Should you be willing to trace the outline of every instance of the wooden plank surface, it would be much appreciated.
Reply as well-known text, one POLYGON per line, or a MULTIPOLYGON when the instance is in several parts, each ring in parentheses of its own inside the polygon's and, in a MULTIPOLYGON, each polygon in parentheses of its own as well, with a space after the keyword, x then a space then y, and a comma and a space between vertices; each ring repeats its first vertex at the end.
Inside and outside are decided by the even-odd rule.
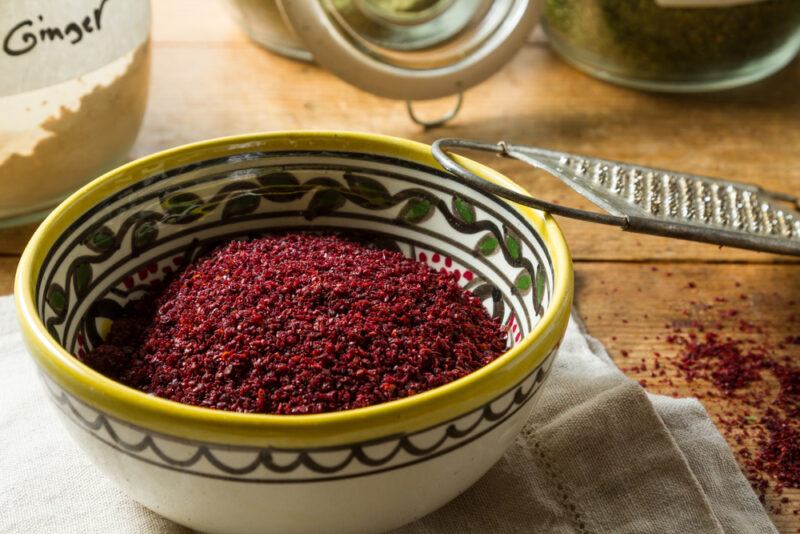
MULTIPOLYGON (((153 3, 153 47, 149 106, 141 132, 130 154, 132 158, 193 141, 245 132, 287 129, 343 129, 382 133, 428 142, 440 137, 462 137, 491 141, 504 140, 758 183, 765 187, 795 194, 800 190, 800 63, 798 59, 775 77, 743 89, 708 95, 660 95, 633 91, 602 83, 570 68, 553 56, 539 37, 531 41, 506 68, 485 83, 466 92, 464 107, 457 119, 442 129, 425 132, 408 120, 403 103, 365 94, 317 67, 274 56, 248 41, 228 16, 227 6, 216 0, 161 0, 153 3)), ((695 302, 714 302, 714 298, 734 298, 737 292, 751 294, 743 313, 749 320, 770 323, 771 336, 797 335, 796 326, 781 320, 800 300, 800 272, 793 258, 622 233, 615 229, 566 220, 560 220, 576 262, 576 306, 591 333, 607 346, 612 356, 632 378, 646 380, 651 392, 702 395, 712 389, 707 383, 688 384, 676 375, 671 386, 649 379, 656 351, 668 362, 677 349, 663 340, 666 327, 695 302), (643 359, 647 371, 629 362, 643 359)), ((493 158, 483 158, 537 196, 588 209, 589 204, 564 186, 517 163, 493 158)), ((18 255, 33 230, 34 226, 0 232, 0 294, 10 293, 18 255)), ((791 489, 782 514, 772 515, 781 532, 799 532, 800 517, 790 512, 800 506, 800 491, 791 489)), ((705 398, 702 402, 714 417, 741 409, 734 400, 705 398)), ((434 115, 447 109, 451 102, 446 100, 420 105, 422 114, 434 115)), ((766 503, 773 508, 781 504, 774 495, 766 503)))
POLYGON ((13 293, 13 282, 18 258, 14 256, 6 256, 4 257, 0 257, 0 295, 7 295, 13 293))

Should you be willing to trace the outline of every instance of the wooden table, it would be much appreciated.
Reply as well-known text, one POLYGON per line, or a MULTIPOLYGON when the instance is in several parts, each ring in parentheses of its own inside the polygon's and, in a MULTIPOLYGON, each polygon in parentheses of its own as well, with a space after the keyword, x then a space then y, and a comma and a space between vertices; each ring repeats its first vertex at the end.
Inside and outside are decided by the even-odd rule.
MULTIPOLYGON (((214 1, 162 0, 154 1, 152 73, 149 108, 131 158, 201 139, 252 131, 299 129, 343 129, 382 133, 429 142, 439 137, 460 137, 495 141, 500 139, 758 183, 768 188, 797 194, 800 184, 800 60, 770 79, 750 87, 720 94, 676 96, 641 93, 605 84, 572 69, 556 58, 541 39, 534 38, 509 65, 486 83, 466 92, 464 108, 456 120, 444 128, 426 133, 407 119, 404 103, 371 96, 353 88, 318 67, 277 57, 252 44, 232 23, 224 6, 214 1)), ((665 341, 666 324, 684 319, 683 310, 720 299, 735 301, 742 293, 750 297, 738 305, 743 320, 768 323, 773 336, 797 335, 797 324, 785 320, 792 312, 800 312, 800 267, 791 258, 623 233, 619 230, 561 219, 575 261, 576 307, 591 333, 604 343, 613 357, 632 378, 646 380, 650 391, 669 394, 704 394, 709 384, 688 384, 676 375, 672 387, 651 378, 655 351, 667 359, 676 349, 665 341)), ((557 182, 520 165, 499 159, 490 162, 540 197, 587 208, 589 204, 557 182)), ((0 232, 0 294, 10 293, 17 257, 33 228, 0 232)), ((800 532, 800 516, 790 512, 800 506, 800 490, 786 490, 790 502, 772 517, 782 532, 800 532)), ((705 398, 704 405, 715 417, 741 409, 737 403, 718 398, 705 398)), ((448 101, 421 106, 432 115, 450 106, 448 101)), ((778 499, 770 495, 768 505, 779 506, 778 499)))

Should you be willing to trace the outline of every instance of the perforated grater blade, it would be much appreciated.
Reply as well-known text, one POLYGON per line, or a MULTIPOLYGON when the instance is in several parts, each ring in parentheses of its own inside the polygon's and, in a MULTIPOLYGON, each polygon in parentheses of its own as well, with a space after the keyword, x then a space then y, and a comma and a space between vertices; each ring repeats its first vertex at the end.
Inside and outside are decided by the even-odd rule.
POLYGON ((433 144, 433 155, 444 168, 473 186, 500 197, 556 214, 586 221, 618 226, 627 231, 664 236, 748 249, 800 256, 800 214, 794 208, 800 208, 798 199, 789 195, 766 191, 752 185, 673 171, 507 143, 490 144, 459 139, 440 139, 433 144), (555 176, 607 213, 596 213, 554 204, 515 192, 481 178, 461 166, 447 151, 458 148, 487 151, 520 160, 555 176))

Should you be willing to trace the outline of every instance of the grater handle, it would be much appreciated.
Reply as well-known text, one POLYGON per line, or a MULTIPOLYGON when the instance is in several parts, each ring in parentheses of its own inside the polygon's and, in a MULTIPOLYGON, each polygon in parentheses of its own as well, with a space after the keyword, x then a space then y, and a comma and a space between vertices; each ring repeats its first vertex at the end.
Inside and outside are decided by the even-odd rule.
POLYGON ((800 213, 781 205, 791 203, 800 208, 800 201, 790 195, 762 190, 754 185, 560 152, 503 142, 494 144, 468 140, 447 138, 434 141, 432 148, 433 157, 460 181, 493 195, 554 214, 589 222, 617 226, 626 231, 760 251, 800 256, 800 213), (448 152, 454 149, 468 149, 488 152, 522 161, 559 179, 606 212, 600 213, 555 204, 513 191, 482 178, 467 170, 448 152))

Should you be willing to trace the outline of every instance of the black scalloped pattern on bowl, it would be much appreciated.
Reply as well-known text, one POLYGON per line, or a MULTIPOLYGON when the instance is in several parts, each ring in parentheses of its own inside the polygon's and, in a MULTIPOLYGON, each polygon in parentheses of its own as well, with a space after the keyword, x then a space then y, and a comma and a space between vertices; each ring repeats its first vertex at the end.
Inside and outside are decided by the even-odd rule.
POLYGON ((458 449, 489 433, 530 404, 536 397, 550 369, 557 349, 554 349, 541 365, 518 384, 491 402, 453 420, 416 432, 334 447, 295 449, 267 447, 236 447, 195 441, 158 434, 115 418, 88 406, 70 395, 43 374, 42 379, 50 396, 64 415, 92 437, 138 461, 171 470, 196 476, 241 482, 278 484, 285 483, 304 483, 354 478, 381 473, 420 463, 458 449))

